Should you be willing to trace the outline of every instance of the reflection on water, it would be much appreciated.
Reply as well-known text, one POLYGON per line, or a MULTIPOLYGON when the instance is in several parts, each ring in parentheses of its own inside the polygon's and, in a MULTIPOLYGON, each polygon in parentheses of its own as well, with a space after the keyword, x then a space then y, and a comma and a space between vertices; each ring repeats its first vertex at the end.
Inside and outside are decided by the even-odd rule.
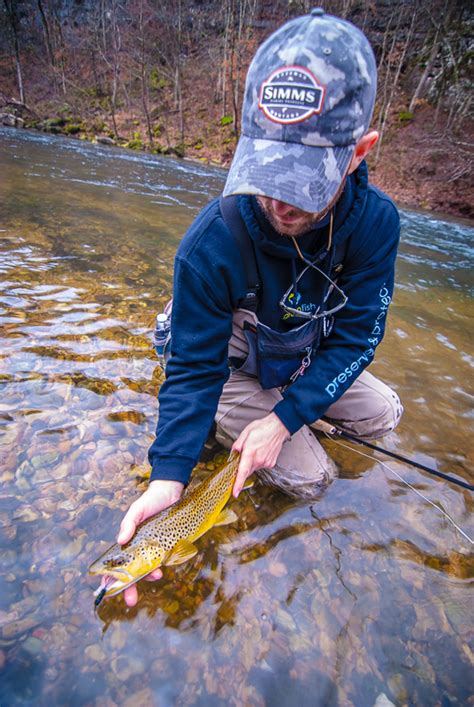
MULTIPOLYGON (((113 540, 124 510, 146 484, 146 452, 153 435, 160 374, 150 345, 154 315, 170 294, 173 254, 184 230, 200 207, 221 190, 223 172, 169 159, 157 159, 45 136, 0 130, 0 321, 1 325, 0 472, 0 676, 3 704, 134 705, 373 705, 382 694, 396 704, 463 704, 470 697, 469 587, 473 566, 469 545, 442 516, 371 458, 327 443, 341 470, 341 477, 318 503, 308 508, 258 484, 233 504, 239 523, 212 530, 198 542, 201 553, 183 566, 167 569, 161 583, 142 583, 139 606, 128 610, 119 596, 103 604, 94 615, 92 590, 96 582, 86 574, 88 564, 113 540)), ((373 369, 399 391, 407 410, 400 429, 385 440, 386 445, 427 464, 473 481, 470 438, 472 346, 469 322, 472 228, 406 212, 396 297, 390 318, 390 329, 373 369)), ((470 493, 393 461, 395 470, 469 529, 470 493)), ((198 476, 223 461, 223 454, 197 469, 198 476)))

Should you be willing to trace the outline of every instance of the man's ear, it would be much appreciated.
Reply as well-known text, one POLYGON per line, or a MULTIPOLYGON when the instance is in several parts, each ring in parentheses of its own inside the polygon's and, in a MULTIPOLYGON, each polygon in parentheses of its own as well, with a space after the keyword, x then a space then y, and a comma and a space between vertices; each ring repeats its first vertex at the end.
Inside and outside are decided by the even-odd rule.
POLYGON ((352 174, 355 170, 364 159, 377 142, 379 138, 379 132, 374 130, 369 132, 360 139, 355 148, 350 165, 349 166, 348 174, 352 174))

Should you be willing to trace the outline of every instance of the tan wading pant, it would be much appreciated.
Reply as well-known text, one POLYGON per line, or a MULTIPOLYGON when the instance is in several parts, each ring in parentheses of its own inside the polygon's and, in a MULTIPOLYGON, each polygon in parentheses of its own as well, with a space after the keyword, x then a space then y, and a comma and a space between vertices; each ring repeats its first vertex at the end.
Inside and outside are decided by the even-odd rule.
MULTIPOLYGON (((400 420, 403 410, 399 397, 388 386, 365 370, 341 397, 327 409, 325 417, 342 429, 361 438, 378 438, 394 429, 400 420)), ((336 468, 311 430, 311 425, 303 427, 284 443, 274 469, 262 469, 257 472, 262 480, 294 497, 315 500, 336 476, 336 468)), ((257 379, 237 371, 232 373, 222 392, 215 420, 217 424, 216 439, 224 446, 229 448, 247 424, 270 413, 282 396, 279 388, 263 390, 257 379)), ((243 330, 244 319, 256 323, 255 314, 239 309, 234 316, 232 337, 229 343, 229 356, 245 359, 248 349, 243 330)))

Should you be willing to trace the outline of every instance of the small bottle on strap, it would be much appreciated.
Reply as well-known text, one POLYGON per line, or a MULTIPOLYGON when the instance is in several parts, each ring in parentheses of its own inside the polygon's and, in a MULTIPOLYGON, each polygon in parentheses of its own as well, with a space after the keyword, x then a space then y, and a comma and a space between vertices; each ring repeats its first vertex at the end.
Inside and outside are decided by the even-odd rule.
POLYGON ((171 319, 167 311, 157 314, 153 337, 153 341, 160 365, 164 371, 167 358, 167 350, 171 337, 171 319))

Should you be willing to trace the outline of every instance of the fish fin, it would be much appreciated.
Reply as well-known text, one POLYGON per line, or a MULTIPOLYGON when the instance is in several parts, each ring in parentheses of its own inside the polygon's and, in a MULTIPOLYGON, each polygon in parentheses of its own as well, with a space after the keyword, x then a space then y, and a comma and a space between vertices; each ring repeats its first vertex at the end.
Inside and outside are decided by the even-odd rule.
POLYGON ((165 565, 178 565, 183 563, 190 559, 197 554, 198 550, 195 545, 185 539, 183 539, 178 541, 163 563, 165 565))
POLYGON ((236 522, 238 519, 238 517, 234 511, 229 509, 225 509, 220 512, 217 518, 216 523, 215 521, 214 526, 220 526, 227 525, 236 522))
POLYGON ((252 478, 248 478, 245 482, 242 490, 244 490, 252 488, 254 485, 254 481, 252 478))

